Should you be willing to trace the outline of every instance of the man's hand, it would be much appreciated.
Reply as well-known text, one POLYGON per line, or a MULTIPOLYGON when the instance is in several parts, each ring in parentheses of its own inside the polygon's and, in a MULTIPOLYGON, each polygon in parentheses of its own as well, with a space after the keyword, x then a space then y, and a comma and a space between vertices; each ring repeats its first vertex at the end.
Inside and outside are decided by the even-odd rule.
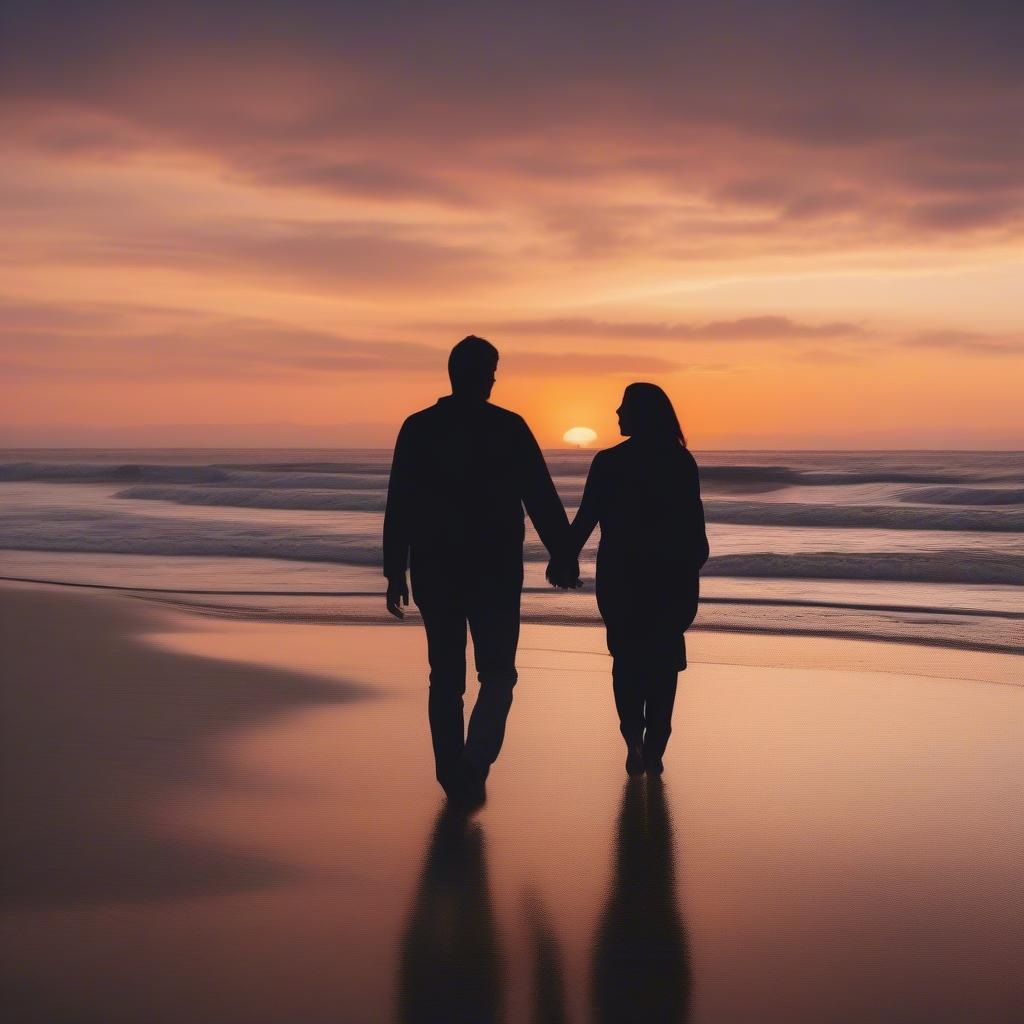
POLYGON ((404 619, 404 613, 401 608, 402 604, 407 607, 409 603, 409 592, 404 573, 401 578, 389 579, 386 595, 386 603, 387 611, 397 619, 404 619))
POLYGON ((560 589, 579 589, 582 585, 580 578, 578 559, 560 559, 552 558, 549 563, 545 574, 546 578, 551 585, 560 589))

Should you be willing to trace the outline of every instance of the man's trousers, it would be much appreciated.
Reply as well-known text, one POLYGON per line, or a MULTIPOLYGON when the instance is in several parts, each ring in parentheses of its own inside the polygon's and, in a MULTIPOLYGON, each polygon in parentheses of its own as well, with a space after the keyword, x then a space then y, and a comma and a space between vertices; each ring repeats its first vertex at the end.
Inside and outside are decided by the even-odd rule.
POLYGON ((521 561, 517 571, 500 573, 448 572, 441 578, 413 574, 414 597, 426 629, 430 670, 428 707, 437 776, 443 784, 450 780, 462 759, 484 777, 500 752, 517 676, 515 661, 519 635, 522 576, 521 561), (467 629, 473 640, 475 666, 480 690, 466 729, 464 717, 467 629))

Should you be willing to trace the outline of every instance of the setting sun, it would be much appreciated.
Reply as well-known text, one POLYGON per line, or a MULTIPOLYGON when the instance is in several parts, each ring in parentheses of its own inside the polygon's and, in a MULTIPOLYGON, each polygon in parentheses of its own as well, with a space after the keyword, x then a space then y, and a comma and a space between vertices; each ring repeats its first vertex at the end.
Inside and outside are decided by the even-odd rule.
POLYGON ((568 443, 581 447, 591 444, 596 440, 598 435, 592 428, 578 426, 570 429, 563 434, 563 440, 568 443))

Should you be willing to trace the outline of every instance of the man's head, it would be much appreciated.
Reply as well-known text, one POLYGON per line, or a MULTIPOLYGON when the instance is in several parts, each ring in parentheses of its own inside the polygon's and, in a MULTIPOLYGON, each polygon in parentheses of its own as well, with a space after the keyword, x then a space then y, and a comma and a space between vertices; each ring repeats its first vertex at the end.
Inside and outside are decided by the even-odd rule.
POLYGON ((448 369, 453 395, 485 401, 491 396, 499 355, 498 351, 490 342, 471 334, 455 345, 450 354, 448 362, 448 369))

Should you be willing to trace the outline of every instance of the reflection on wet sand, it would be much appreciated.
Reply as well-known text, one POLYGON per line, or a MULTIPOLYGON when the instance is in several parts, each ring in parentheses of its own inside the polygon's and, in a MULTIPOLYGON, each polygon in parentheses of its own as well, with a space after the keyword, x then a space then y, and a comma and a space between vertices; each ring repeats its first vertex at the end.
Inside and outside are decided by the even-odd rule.
POLYGON ((476 1022, 488 1024, 502 1019, 502 961, 489 886, 483 836, 480 825, 445 807, 437 819, 425 861, 414 906, 400 952, 399 1019, 403 1024, 452 1024, 476 1022))
MULTIPOLYGON (((505 1019, 506 996, 502 952, 491 901, 483 833, 480 825, 446 806, 437 817, 414 904, 400 952, 399 1015, 400 1024, 491 1024, 505 1019)), ((567 1020, 564 972, 559 944, 546 909, 538 895, 530 893, 523 900, 529 934, 532 981, 531 1021, 535 1024, 564 1024, 567 1020)))
POLYGON ((533 995, 531 1024, 564 1024, 568 1019, 566 1008, 566 989, 563 962, 559 943, 543 902, 536 894, 530 894, 525 899, 529 937, 531 948, 533 995))
POLYGON ((600 921, 593 954, 591 991, 595 1021, 605 1024, 665 1024, 688 1020, 692 979, 686 931, 677 906, 671 822, 662 783, 654 778, 629 782, 625 787, 618 825, 614 871, 608 903, 600 921))
MULTIPOLYGON (((687 935, 677 904, 672 830, 663 784, 655 778, 626 784, 618 821, 612 883, 593 947, 591 974, 592 1018, 601 1024, 679 1024, 688 1020, 692 980, 687 935)), ((506 985, 502 948, 491 899, 483 833, 480 824, 445 807, 436 822, 401 949, 399 988, 400 1024, 487 1024, 505 1019, 506 985)), ((544 903, 534 892, 523 897, 530 953, 532 999, 530 1008, 532 1024, 563 1024, 568 1020, 564 963, 558 938, 544 903)))

